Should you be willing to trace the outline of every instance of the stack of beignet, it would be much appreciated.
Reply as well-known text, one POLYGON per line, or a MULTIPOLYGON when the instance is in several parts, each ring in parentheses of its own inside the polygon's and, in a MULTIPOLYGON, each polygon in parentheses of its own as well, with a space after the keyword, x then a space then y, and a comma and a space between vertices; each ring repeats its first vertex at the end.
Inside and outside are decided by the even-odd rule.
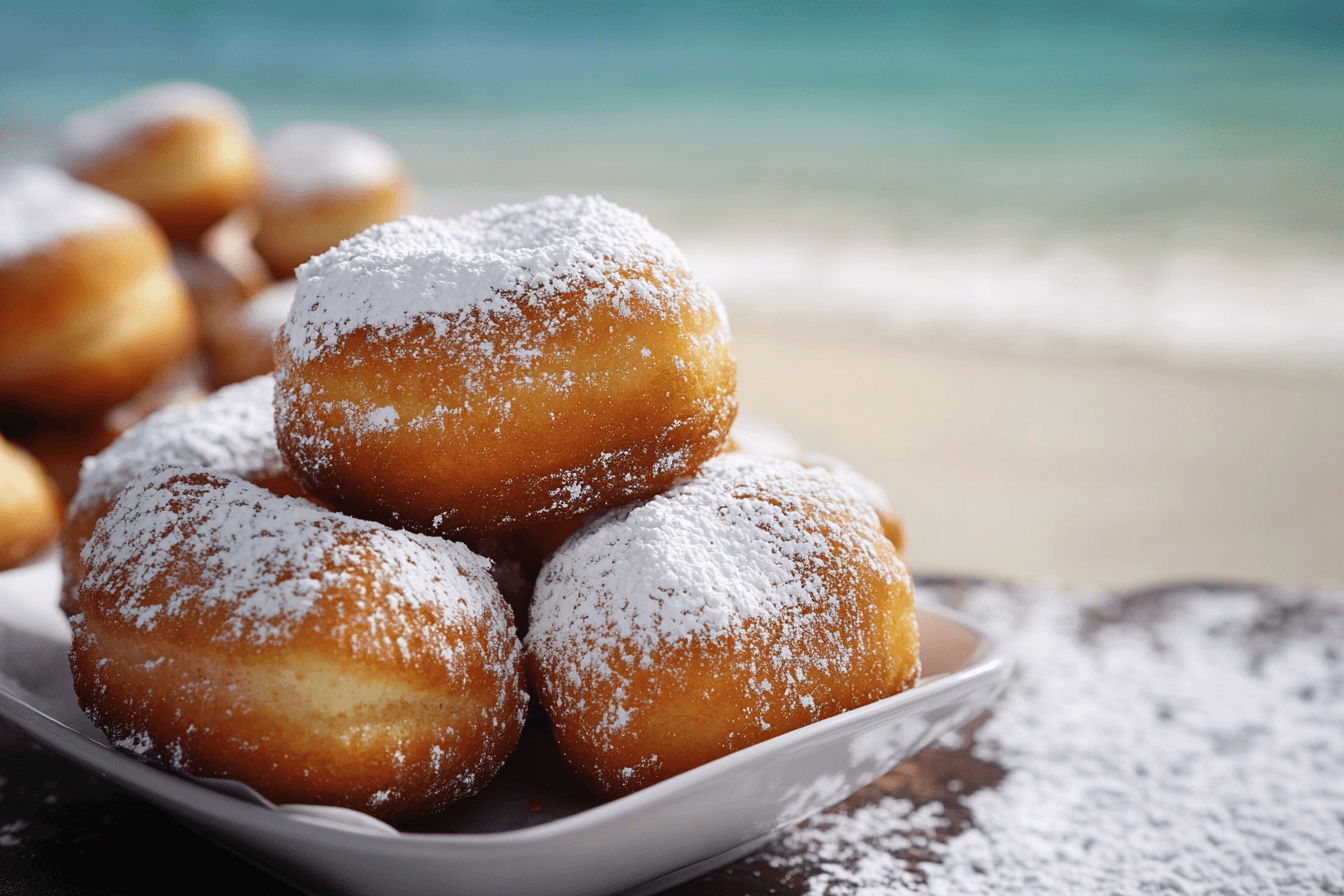
MULTIPOLYGON (((128 466, 111 456, 89 462, 90 501, 78 501, 66 530, 77 694, 112 740, 174 769, 241 779, 275 800, 335 803, 394 820, 428 812, 484 785, 516 741, 527 702, 523 667, 564 755, 581 777, 604 795, 629 792, 741 747, 912 686, 919 673, 910 579, 870 504, 823 469, 725 450, 737 406, 730 334, 722 304, 692 273, 677 248, 643 218, 597 197, 551 197, 445 221, 411 218, 370 229, 300 267, 298 293, 277 345, 273 430, 253 422, 259 451, 203 450, 138 433, 149 471, 117 487, 106 472, 128 466), (279 456, 287 472, 284 487, 253 485, 279 456), (525 649, 509 601, 522 611, 535 584, 525 649), (120 493, 89 532, 86 511, 114 489, 120 493), (327 771, 347 763, 341 787, 327 771)), ((250 403, 249 420, 270 407, 268 379, 239 386, 196 415, 208 428, 231 402, 250 403)))

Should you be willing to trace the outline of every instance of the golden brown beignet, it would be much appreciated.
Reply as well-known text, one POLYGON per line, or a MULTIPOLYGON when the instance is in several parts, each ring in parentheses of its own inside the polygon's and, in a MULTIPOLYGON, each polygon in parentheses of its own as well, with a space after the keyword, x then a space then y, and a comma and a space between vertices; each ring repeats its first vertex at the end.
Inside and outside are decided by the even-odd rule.
POLYGON ((870 507, 824 471, 769 458, 730 453, 714 459, 661 496, 599 514, 555 553, 540 573, 531 607, 526 646, 530 679, 563 754, 581 778, 607 796, 628 793, 752 744, 909 688, 920 674, 912 582, 870 507))
POLYGON ((23 165, 0 172, 0 408, 58 419, 91 415, 131 398, 163 371, 187 355, 196 337, 196 318, 170 263, 166 243, 157 227, 132 205, 94 188, 74 182, 56 169, 23 165))
POLYGON ((266 177, 257 204, 259 223, 254 245, 277 279, 293 278, 296 267, 371 226, 395 220, 406 211, 408 187, 406 174, 397 153, 381 139, 360 129, 336 124, 300 123, 285 127, 266 140, 262 149, 266 177))
POLYGON ((115 745, 185 773, 241 780, 275 802, 339 805, 393 821, 434 811, 488 783, 519 739, 526 711, 520 644, 486 562, 459 544, 398 531, 324 510, 299 499, 277 497, 238 478, 193 467, 159 466, 133 480, 99 524, 83 555, 88 571, 80 587, 81 614, 73 617, 72 673, 79 704, 115 745))
POLYGON ((204 84, 173 82, 147 87, 72 118, 63 129, 60 151, 62 164, 73 176, 128 199, 146 210, 173 240, 192 244, 211 226, 255 196, 261 178, 256 143, 244 114, 232 97, 204 84))
POLYGON ((661 490, 719 451, 736 412, 735 367, 724 309, 716 296, 689 273, 678 250, 642 218, 598 197, 550 197, 527 205, 500 207, 451 221, 411 218, 371 229, 300 268, 298 296, 277 344, 277 435, 290 467, 312 493, 355 515, 427 533, 479 535, 555 522, 661 490))

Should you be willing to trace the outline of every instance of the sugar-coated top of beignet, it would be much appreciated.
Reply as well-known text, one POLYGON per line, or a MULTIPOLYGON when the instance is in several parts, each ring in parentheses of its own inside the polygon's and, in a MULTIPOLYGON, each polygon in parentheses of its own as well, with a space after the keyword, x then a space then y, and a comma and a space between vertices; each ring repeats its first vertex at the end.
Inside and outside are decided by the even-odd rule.
POLYGON ((112 228, 152 226, 147 216, 135 205, 101 189, 75 180, 59 169, 44 165, 25 164, 0 168, 0 267, 58 243, 69 236, 112 228))
POLYGON ((203 402, 160 410, 123 434, 100 454, 85 459, 81 467, 79 488, 70 505, 70 513, 109 500, 146 467, 162 463, 192 464, 249 478, 285 475, 286 468, 276 444, 273 407, 274 379, 269 374, 220 389, 203 402))
POLYGON ((211 86, 195 82, 166 82, 147 87, 118 97, 105 104, 73 116, 66 123, 60 136, 59 161, 66 169, 77 169, 94 164, 121 151, 129 141, 163 123, 183 119, 220 119, 234 123, 242 132, 251 130, 241 106, 231 96, 211 86))
POLYGON ((288 125, 267 138, 262 147, 266 177, 261 201, 277 203, 301 202, 327 192, 348 192, 384 184, 401 177, 402 167, 397 152, 382 139, 366 131, 346 125, 304 122, 288 125))
POLYGON ((845 461, 832 455, 808 451, 785 430, 773 424, 756 419, 737 417, 730 432, 730 437, 736 449, 748 454, 792 460, 808 467, 823 467, 856 495, 880 510, 893 510, 893 503, 883 486, 857 470, 845 461))
POLYGON ((538 650, 561 633, 584 628, 603 638, 620 637, 634 652, 653 653, 658 647, 693 635, 714 636, 728 633, 750 618, 776 617, 791 610, 828 603, 830 582, 814 573, 841 555, 851 564, 868 563, 894 577, 907 575, 901 565, 887 566, 865 529, 826 523, 825 514, 845 514, 878 526, 877 513, 826 471, 771 458, 728 453, 712 459, 663 495, 598 515, 558 550, 541 574, 528 643, 538 650))
MULTIPOLYGON (((81 609, 112 629, 175 635, 244 654, 273 647, 344 643, 351 658, 376 660, 412 668, 443 669, 464 649, 452 629, 417 624, 426 615, 464 622, 508 613, 489 572, 489 562, 458 543, 393 529, 328 511, 303 500, 279 497, 235 477, 192 466, 160 464, 132 481, 100 522, 82 555, 88 570, 81 588, 81 609), (364 599, 329 600, 330 594, 365 595, 364 599), (91 605, 89 594, 107 595, 91 605)), ((516 656, 500 654, 494 660, 510 667, 516 656)))
MULTIPOLYGON (((411 216, 371 228, 302 265, 297 272, 299 290, 284 332, 290 354, 300 363, 320 356, 342 336, 366 328, 388 337, 428 322, 448 329, 455 318, 475 314, 512 318, 524 314, 520 306, 539 304, 580 287, 584 300, 620 310, 634 293, 644 302, 685 308, 688 302, 713 310, 720 319, 723 338, 727 338, 726 315, 716 294, 705 288, 689 290, 671 275, 686 276, 688 264, 671 239, 651 226, 644 217, 597 196, 548 196, 529 203, 498 206, 450 220, 411 216), (648 277, 630 277, 630 271, 650 267, 648 277)), ((482 351, 507 351, 509 347, 485 345, 482 351)))

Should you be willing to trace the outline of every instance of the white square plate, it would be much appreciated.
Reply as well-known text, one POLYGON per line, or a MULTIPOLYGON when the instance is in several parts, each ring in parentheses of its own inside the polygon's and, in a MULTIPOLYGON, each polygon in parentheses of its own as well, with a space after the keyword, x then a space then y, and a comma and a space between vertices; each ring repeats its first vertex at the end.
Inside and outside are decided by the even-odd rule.
POLYGON ((321 807, 273 806, 242 785, 189 779, 155 768, 111 748, 77 710, 65 660, 70 638, 56 607, 57 572, 50 561, 0 575, 0 716, 52 751, 146 799, 184 823, 307 892, 341 894, 558 894, 653 893, 744 856, 783 829, 842 799, 984 709, 1007 682, 1011 662, 967 620, 941 608, 919 607, 924 677, 912 690, 765 741, 627 796, 603 803, 582 789, 567 771, 542 725, 530 725, 521 746, 489 788, 422 825, 398 831, 359 812, 321 807))

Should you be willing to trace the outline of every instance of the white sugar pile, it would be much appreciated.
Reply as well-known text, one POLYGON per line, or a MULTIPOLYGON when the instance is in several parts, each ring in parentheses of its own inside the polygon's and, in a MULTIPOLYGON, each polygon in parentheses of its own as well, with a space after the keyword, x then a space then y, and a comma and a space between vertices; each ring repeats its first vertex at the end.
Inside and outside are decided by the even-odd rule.
POLYGON ((775 844, 760 859, 807 875, 808 893, 861 894, 913 892, 962 896, 1073 894, 1344 894, 1344 601, 1337 595, 1298 600, 1229 592, 1188 593, 1129 610, 1124 622, 1102 621, 1074 595, 1039 592, 1018 596, 988 586, 971 593, 966 609, 1007 644, 1018 665, 1014 683, 976 736, 974 756, 1006 769, 1002 782, 962 797, 973 823, 959 834, 938 836, 939 829, 952 827, 942 805, 887 798, 848 815, 821 815, 775 844))

